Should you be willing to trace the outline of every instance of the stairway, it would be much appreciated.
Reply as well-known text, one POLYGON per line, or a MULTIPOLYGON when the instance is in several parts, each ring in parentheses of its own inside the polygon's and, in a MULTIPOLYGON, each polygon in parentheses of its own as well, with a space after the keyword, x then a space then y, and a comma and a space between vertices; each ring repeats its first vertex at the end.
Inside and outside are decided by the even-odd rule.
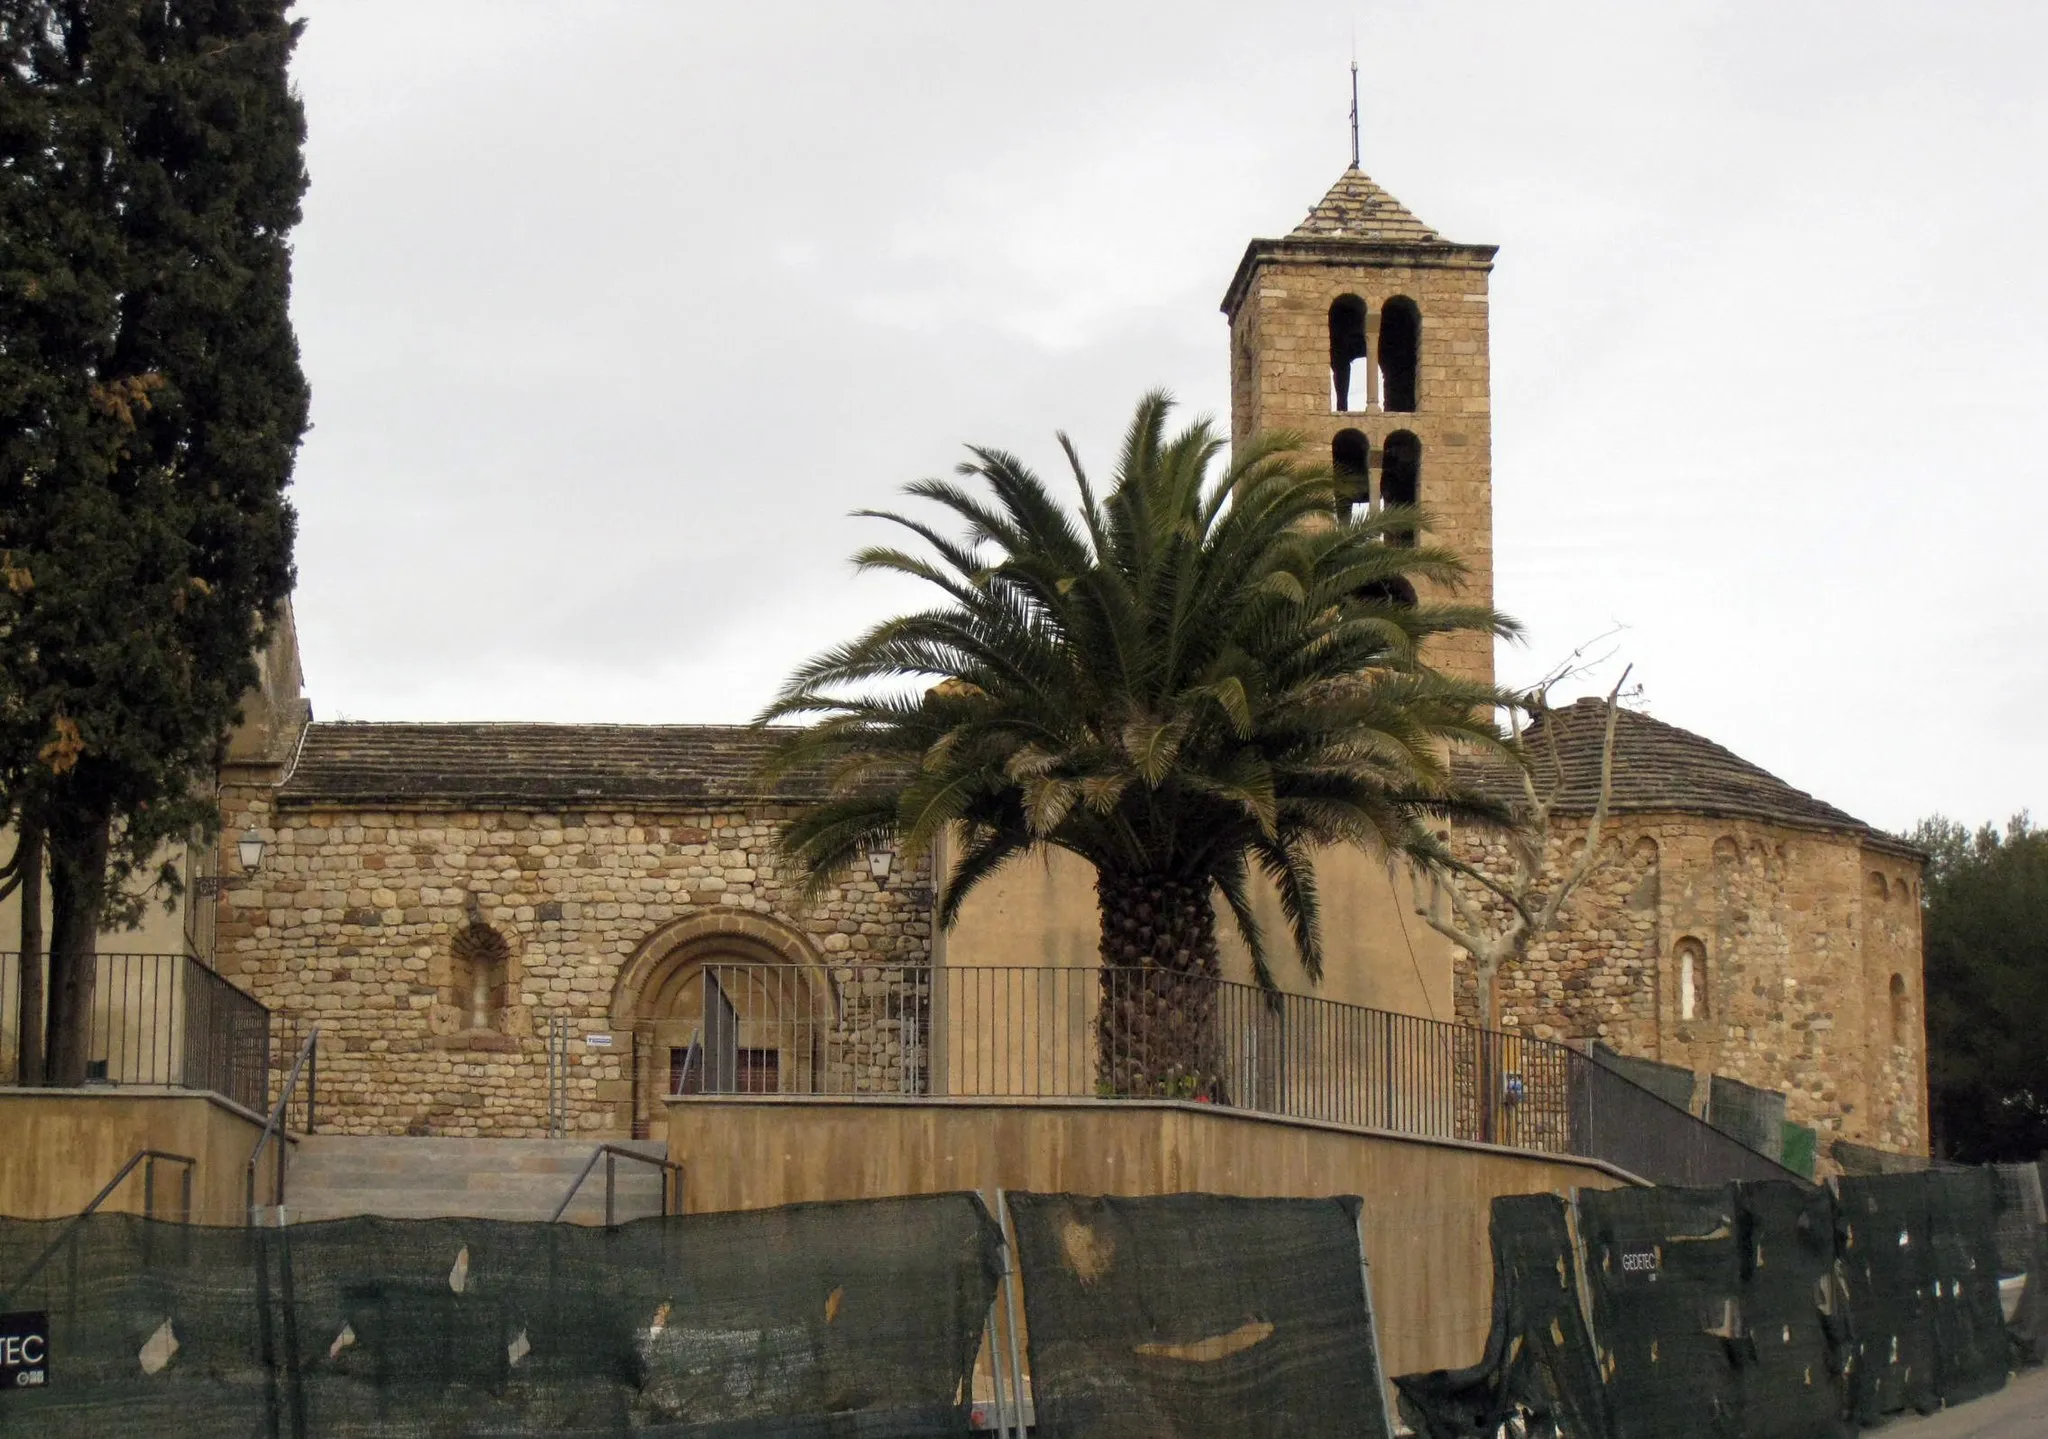
MULTIPOLYGON (((399 1218, 460 1217, 532 1221, 548 1221, 599 1142, 586 1139, 501 1139, 313 1135, 299 1139, 287 1163, 286 1220, 293 1223, 365 1215, 399 1218)), ((617 1222, 660 1214, 663 1170, 618 1156, 614 1208, 617 1222)), ((584 1224, 604 1223, 605 1158, 599 1158, 563 1219, 584 1224)), ((655 1140, 621 1145, 656 1158, 664 1157, 666 1145, 655 1140)))

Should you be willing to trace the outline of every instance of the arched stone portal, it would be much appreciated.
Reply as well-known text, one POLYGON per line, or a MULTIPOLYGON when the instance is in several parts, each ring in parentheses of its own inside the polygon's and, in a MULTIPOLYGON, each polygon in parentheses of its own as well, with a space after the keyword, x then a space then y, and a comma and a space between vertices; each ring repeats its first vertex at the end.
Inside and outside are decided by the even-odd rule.
POLYGON ((610 1010, 614 1031, 631 1034, 631 1133, 646 1138, 660 1099, 675 1093, 756 1093, 807 1092, 815 1088, 822 1046, 837 1014, 836 990, 808 937, 782 921, 752 913, 696 915, 661 928, 644 940, 620 973, 610 1010))

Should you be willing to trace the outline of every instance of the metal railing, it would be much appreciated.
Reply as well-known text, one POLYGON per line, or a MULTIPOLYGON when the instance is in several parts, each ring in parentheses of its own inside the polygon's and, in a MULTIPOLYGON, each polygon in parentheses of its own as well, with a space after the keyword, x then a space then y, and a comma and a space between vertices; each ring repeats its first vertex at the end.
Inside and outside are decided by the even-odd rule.
POLYGON ((661 1216, 666 1217, 673 1212, 680 1213, 684 1172, 681 1165, 664 1157, 647 1154, 622 1145, 606 1143, 597 1146, 551 1216, 549 1223, 559 1223, 601 1157, 605 1164, 604 1224, 607 1229, 615 1227, 616 1161, 623 1158, 656 1167, 661 1181, 661 1216))
POLYGON ((692 973, 674 1000, 650 1063, 669 1094, 1176 1099, 1346 1126, 1602 1160, 1652 1182, 1688 1184, 1789 1176, 1793 1172, 1564 1044, 1234 983, 1141 969, 948 966, 708 964, 692 973))
POLYGON ((88 1217, 94 1214, 138 1165, 143 1167, 144 1196, 142 1213, 145 1218, 155 1218, 155 1167, 158 1161, 182 1166, 180 1223, 189 1224, 191 1219, 194 1158, 166 1151, 143 1149, 133 1154, 87 1204, 58 1234, 22 1274, 13 1279, 5 1293, 0 1295, 0 1311, 8 1308, 8 1302, 41 1272, 66 1243, 75 1237, 88 1217))
POLYGON ((309 1059, 309 1083, 295 1086, 288 1081, 296 1061, 319 1026, 311 1013, 282 1011, 273 1015, 271 1044, 265 1103, 258 1111, 267 1113, 270 1105, 281 1097, 285 1104, 281 1126, 288 1133, 313 1133, 316 1120, 319 1055, 316 1047, 309 1059))
POLYGON ((245 1211, 249 1225, 257 1223, 256 1187, 263 1157, 268 1149, 275 1153, 271 1205, 282 1224, 288 1163, 286 1142, 288 1109, 303 1072, 306 1082, 303 1133, 313 1132, 318 1078, 317 1046, 318 1026, 309 1029, 282 1084, 248 1160, 245 1181, 245 1211))
MULTIPOLYGON (((97 954, 88 1034, 88 1082, 165 1085, 215 1092, 259 1113, 265 1108, 271 1013, 267 1008, 189 954, 97 954)), ((20 954, 0 952, 0 1083, 13 1083, 20 1030, 20 954)))

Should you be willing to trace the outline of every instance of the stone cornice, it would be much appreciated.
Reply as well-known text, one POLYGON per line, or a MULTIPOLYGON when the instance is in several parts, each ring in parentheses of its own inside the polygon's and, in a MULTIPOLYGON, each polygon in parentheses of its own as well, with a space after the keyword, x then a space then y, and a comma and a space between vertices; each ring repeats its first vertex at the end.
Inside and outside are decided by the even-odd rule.
POLYGON ((1264 263, 1288 265, 1401 267, 1490 271, 1498 245, 1468 245, 1445 242, 1401 243, 1374 241, 1290 237, 1277 239, 1255 239, 1248 245, 1220 305, 1224 314, 1233 318, 1246 296, 1253 273, 1264 263))

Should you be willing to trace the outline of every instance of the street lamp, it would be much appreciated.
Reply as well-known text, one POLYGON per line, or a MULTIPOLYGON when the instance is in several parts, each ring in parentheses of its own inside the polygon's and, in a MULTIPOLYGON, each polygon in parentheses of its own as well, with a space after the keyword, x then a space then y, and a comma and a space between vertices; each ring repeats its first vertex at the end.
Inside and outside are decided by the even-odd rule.
POLYGON ((240 836, 237 847, 243 872, 252 874, 260 868, 266 849, 266 842, 254 827, 250 827, 240 836))
POLYGON ((868 870, 878 885, 885 886, 893 864, 893 849, 887 844, 875 845, 871 844, 864 847, 868 870))

